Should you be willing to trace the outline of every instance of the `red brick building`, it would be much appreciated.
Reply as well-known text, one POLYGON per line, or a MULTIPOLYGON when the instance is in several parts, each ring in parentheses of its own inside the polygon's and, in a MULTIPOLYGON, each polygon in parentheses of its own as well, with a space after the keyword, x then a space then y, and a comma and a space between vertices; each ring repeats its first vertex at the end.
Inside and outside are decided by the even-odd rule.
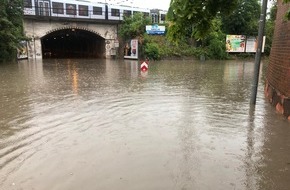
POLYGON ((290 3, 286 4, 283 3, 282 0, 277 1, 278 10, 275 25, 274 39, 273 40, 268 69, 267 71, 265 93, 269 99, 272 105, 275 106, 277 111, 284 115, 290 120, 290 22, 285 17, 286 12, 290 9, 290 3))

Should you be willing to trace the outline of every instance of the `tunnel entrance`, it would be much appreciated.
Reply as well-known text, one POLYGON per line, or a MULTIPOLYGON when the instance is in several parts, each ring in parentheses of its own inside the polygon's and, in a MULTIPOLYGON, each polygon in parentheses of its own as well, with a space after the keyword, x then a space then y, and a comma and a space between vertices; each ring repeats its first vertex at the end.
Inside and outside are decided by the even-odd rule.
POLYGON ((78 29, 62 29, 64 30, 59 30, 48 34, 41 39, 42 51, 43 58, 105 58, 105 39, 101 37, 96 34, 89 31, 78 29))

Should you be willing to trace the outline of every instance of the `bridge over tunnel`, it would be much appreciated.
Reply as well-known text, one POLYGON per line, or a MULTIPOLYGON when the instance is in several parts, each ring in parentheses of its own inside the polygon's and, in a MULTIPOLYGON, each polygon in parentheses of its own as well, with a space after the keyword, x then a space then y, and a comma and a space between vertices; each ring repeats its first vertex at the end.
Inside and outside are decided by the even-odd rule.
POLYGON ((46 35, 41 38, 41 42, 42 52, 43 58, 104 58, 106 50, 105 49, 105 39, 95 33, 88 31, 80 29, 75 29, 65 29, 54 31, 46 35))

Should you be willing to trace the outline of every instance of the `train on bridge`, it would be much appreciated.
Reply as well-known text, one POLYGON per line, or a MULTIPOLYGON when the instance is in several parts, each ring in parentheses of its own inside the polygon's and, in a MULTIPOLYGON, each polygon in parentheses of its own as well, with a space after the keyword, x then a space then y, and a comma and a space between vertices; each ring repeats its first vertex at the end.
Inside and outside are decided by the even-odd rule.
POLYGON ((82 0, 28 0, 24 0, 24 15, 31 16, 37 16, 50 17, 61 18, 84 19, 89 19, 109 21, 122 21, 124 18, 124 16, 130 16, 137 12, 141 12, 146 16, 150 16, 152 23, 156 23, 161 24, 165 22, 166 11, 156 9, 136 8, 138 7, 120 5, 116 5, 98 2, 93 2, 82 0))

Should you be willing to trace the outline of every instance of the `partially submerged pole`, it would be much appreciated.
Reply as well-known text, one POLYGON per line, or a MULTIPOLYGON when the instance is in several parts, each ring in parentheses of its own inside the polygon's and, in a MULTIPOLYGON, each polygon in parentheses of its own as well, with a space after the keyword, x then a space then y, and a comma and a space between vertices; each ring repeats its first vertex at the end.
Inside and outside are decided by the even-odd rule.
POLYGON ((263 44, 263 40, 265 24, 267 9, 267 0, 263 0, 262 5, 262 9, 259 22, 258 41, 258 45, 255 57, 255 64, 254 77, 252 87, 252 91, 250 103, 251 105, 255 105, 256 104, 256 100, 258 85, 259 77, 260 65, 262 48, 263 44))

